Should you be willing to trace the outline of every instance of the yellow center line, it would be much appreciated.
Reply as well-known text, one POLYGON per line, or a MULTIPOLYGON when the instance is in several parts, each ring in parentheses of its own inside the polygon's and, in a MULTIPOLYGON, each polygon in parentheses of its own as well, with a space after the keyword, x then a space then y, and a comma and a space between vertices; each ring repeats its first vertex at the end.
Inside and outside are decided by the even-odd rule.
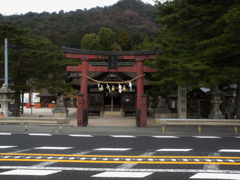
POLYGON ((177 162, 167 161, 161 162, 137 161, 93 161, 85 160, 87 161, 81 160, 57 160, 39 159, 0 159, 0 161, 18 161, 41 162, 56 162, 73 163, 96 163, 119 164, 129 163, 142 164, 211 164, 228 165, 240 165, 240 163, 236 163, 222 162, 177 162))
POLYGON ((97 157, 108 158, 106 157, 113 158, 148 158, 152 159, 157 158, 161 158, 165 159, 170 158, 183 159, 181 158, 195 159, 193 158, 200 159, 240 159, 240 157, 230 157, 212 156, 131 156, 113 155, 83 155, 65 154, 43 154, 25 153, 0 153, 0 156, 35 156, 54 156, 75 157, 97 157))

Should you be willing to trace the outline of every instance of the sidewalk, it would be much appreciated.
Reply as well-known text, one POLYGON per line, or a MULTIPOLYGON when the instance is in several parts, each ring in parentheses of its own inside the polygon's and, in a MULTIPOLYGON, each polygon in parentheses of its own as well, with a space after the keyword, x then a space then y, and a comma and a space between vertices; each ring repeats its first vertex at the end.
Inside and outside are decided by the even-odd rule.
MULTIPOLYGON (((165 129, 165 133, 162 133, 161 126, 154 126, 154 118, 148 117, 147 122, 147 128, 142 128, 136 127, 136 121, 135 117, 119 118, 104 118, 97 116, 89 116, 89 123, 87 127, 77 127, 77 108, 69 108, 70 125, 63 125, 63 132, 59 132, 59 125, 28 125, 28 132, 24 131, 24 125, 14 124, 4 124, 0 125, 0 132, 23 133, 37 133, 72 134, 81 134, 104 135, 136 135, 140 136, 151 135, 176 135, 181 136, 198 135, 207 135, 234 136, 238 136, 234 132, 234 127, 202 127, 202 133, 200 134, 198 132, 197 126, 190 127, 182 126, 167 126, 165 129)), ((52 117, 52 109, 46 108, 32 108, 32 114, 31 112, 31 108, 24 108, 24 112, 20 117, 37 117, 42 114, 45 117, 52 117)))

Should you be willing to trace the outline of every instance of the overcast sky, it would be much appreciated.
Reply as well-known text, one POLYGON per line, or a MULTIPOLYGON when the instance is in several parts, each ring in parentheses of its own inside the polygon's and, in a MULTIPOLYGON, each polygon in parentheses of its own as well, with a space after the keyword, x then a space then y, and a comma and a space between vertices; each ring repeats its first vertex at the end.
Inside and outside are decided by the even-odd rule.
MULTIPOLYGON (((98 7, 96 6, 102 7, 112 5, 119 1, 117 0, 2 0, 0 6, 0 13, 3 15, 24 14, 30 11, 40 13, 44 11, 52 13, 54 11, 58 13, 60 10, 64 10, 64 12, 74 11, 77 9, 81 9, 83 10, 85 8, 90 9, 93 7, 98 7)), ((154 1, 152 0, 141 0, 145 3, 148 3, 154 5, 154 1)))

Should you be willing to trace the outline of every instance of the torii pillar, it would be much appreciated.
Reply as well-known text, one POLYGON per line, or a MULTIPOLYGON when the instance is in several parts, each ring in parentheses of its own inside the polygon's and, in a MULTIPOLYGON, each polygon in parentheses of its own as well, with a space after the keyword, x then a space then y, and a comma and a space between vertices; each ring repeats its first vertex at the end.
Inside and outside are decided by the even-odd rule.
MULTIPOLYGON (((82 59, 81 57, 82 65, 82 74, 83 76, 81 78, 81 92, 83 95, 83 110, 82 114, 83 118, 83 123, 79 124, 79 123, 78 121, 78 126, 87 126, 88 124, 88 78, 84 76, 88 76, 88 66, 89 58, 85 57, 83 57, 82 59)), ((78 113, 80 113, 79 111, 78 113)))
MULTIPOLYGON (((143 126, 144 123, 141 122, 141 95, 144 94, 144 90, 143 77, 141 77, 137 79, 137 99, 136 104, 137 102, 136 107, 136 124, 138 127, 146 127, 146 124, 143 126)), ((135 60, 137 63, 137 76, 140 76, 144 74, 143 67, 144 58, 136 58, 135 60)))

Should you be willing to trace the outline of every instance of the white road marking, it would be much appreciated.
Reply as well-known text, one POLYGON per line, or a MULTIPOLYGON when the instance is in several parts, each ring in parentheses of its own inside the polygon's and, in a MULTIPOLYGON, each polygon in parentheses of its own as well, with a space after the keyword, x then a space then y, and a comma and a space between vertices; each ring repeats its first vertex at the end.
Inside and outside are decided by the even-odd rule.
POLYGON ((148 161, 153 161, 153 159, 148 159, 148 161))
POLYGON ((97 148, 99 149, 95 149, 93 150, 106 151, 125 151, 133 149, 131 148, 97 148))
POLYGON ((102 158, 103 161, 107 161, 109 159, 107 158, 102 158))
POLYGON ((69 134, 69 136, 74 137, 94 137, 91 135, 87 135, 73 134, 69 134))
POLYGON ((29 133, 30 136, 53 136, 51 134, 39 133, 29 133))
POLYGON ((0 133, 0 135, 13 135, 10 133, 0 133))
POLYGON ((176 161, 176 159, 171 159, 171 161, 176 161))
POLYGON ((52 159, 54 157, 47 157, 47 159, 52 159))
MULTIPOLYGON (((205 164, 203 168, 205 170, 218 170, 219 168, 219 164, 205 164)), ((212 156, 219 157, 220 155, 220 153, 211 153, 207 156, 212 156)), ((212 161, 209 159, 205 159, 205 161, 210 162, 212 161)))
POLYGON ((95 161, 96 160, 98 159, 96 158, 91 158, 91 160, 95 161))
POLYGON ((63 157, 58 157, 57 159, 61 160, 65 158, 63 157))
POLYGON ((151 137, 158 138, 180 138, 177 136, 153 136, 151 137))
POLYGON ((230 162, 234 162, 236 161, 229 159, 231 160, 227 160, 230 162))
POLYGON ((31 156, 26 156, 28 157, 24 157, 27 159, 31 158, 31 156))
POLYGON ((35 158, 37 159, 41 159, 43 157, 41 156, 37 157, 35 158))
POLYGON ((84 158, 80 158, 80 160, 85 160, 87 158, 82 157, 84 158))
POLYGON ((189 160, 187 159, 181 159, 186 162, 189 160))
POLYGON ((159 161, 165 161, 165 159, 159 159, 159 161))
POLYGON ((3 158, 9 158, 11 156, 6 156, 3 158))
POLYGON ((192 136, 195 138, 216 138, 214 139, 218 138, 222 138, 223 137, 211 136, 192 136))
POLYGON ((119 178, 143 178, 152 174, 154 172, 102 172, 104 173, 97 174, 90 177, 103 177, 108 178, 112 177, 119 178))
POLYGON ((126 159, 124 160, 126 161, 130 161, 132 160, 128 158, 126 159))
POLYGON ((199 159, 194 159, 194 161, 199 162, 199 159))
POLYGON ((21 150, 10 152, 11 153, 20 153, 32 150, 33 149, 24 149, 22 150, 21 150))
POLYGON ((113 160, 115 161, 119 161, 119 158, 114 158, 113 160))
POLYGON ((166 149, 162 148, 164 149, 159 149, 155 151, 168 151, 179 152, 177 151, 186 152, 193 150, 191 149, 166 149))
POLYGON ((222 149, 217 152, 240 152, 240 149, 222 149))
POLYGON ((120 138, 136 138, 136 136, 126 135, 111 135, 111 137, 120 138))
POLYGON ((235 136, 235 138, 240 138, 240 136, 235 136))
POLYGON ((46 146, 42 147, 37 147, 32 149, 42 149, 55 150, 62 150, 71 149, 74 147, 55 147, 46 146))
POLYGON ((209 162, 213 161, 210 159, 204 159, 205 161, 209 162))
POLYGON ((74 157, 70 157, 69 160, 74 160, 75 158, 74 157))
POLYGON ((17 146, 0 146, 0 149, 4 149, 8 148, 19 147, 17 146))
POLYGON ((213 173, 198 173, 190 177, 190 179, 222 179, 227 180, 225 179, 234 180, 239 180, 240 178, 240 174, 229 174, 213 173))
POLYGON ((13 170, 5 172, 0 173, 0 175, 24 175, 39 176, 44 176, 60 172, 62 171, 56 170, 58 171, 54 170, 26 170, 22 169, 24 170, 13 170))

